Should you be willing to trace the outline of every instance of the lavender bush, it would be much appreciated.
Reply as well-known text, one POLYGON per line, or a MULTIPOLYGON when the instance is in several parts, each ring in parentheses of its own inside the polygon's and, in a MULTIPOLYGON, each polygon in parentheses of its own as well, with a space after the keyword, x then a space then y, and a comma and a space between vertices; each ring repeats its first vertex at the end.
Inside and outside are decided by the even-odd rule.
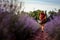
POLYGON ((48 21, 45 25, 45 31, 49 33, 48 34, 50 38, 50 40, 60 40, 59 36, 60 38, 60 15, 55 16, 53 18, 55 19, 52 19, 49 23, 48 21))
POLYGON ((9 12, 5 11, 7 12, 1 12, 0 15, 0 40, 29 40, 27 39, 31 38, 32 34, 36 32, 39 28, 39 24, 32 18, 27 15, 28 14, 24 14, 16 15, 15 13, 9 12))

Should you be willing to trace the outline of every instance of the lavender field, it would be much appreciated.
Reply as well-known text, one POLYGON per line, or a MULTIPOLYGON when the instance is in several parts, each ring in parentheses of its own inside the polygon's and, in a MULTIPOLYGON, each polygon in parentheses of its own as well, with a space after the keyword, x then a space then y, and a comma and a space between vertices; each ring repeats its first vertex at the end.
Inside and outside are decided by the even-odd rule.
MULTIPOLYGON (((27 11, 29 11, 29 12, 26 12, 26 10, 24 10, 25 8, 24 9, 22 5, 23 5, 23 2, 17 2, 17 0, 14 1, 11 0, 10 2, 9 0, 6 1, 6 0, 5 1, 4 0, 3 1, 2 0, 0 0, 0 40, 60 40, 60 9, 58 9, 58 11, 55 9, 55 11, 54 10, 51 11, 51 10, 47 13, 48 10, 41 10, 39 5, 39 8, 37 7, 38 5, 36 4, 37 6, 36 7, 37 7, 37 10, 35 10, 34 5, 33 6, 34 11, 30 11, 27 9, 27 11), (44 27, 44 31, 42 31, 41 20, 39 18, 40 17, 40 13, 42 13, 43 12, 45 14, 46 20, 44 20, 45 22, 42 23, 45 25, 43 26, 44 27), (18 3, 19 3, 19 4, 18 3), (57 11, 57 12, 56 12, 57 11)), ((53 6, 48 6, 47 9, 48 9, 53 6)), ((27 8, 31 6, 27 5, 27 8)), ((41 6, 43 6, 43 4, 41 6)), ((46 5, 44 7, 46 7, 46 5)), ((29 4, 29 3, 27 2, 29 4)), ((55 5, 53 7, 55 6, 55 5)), ((32 2, 33 2, 33 1, 32 2)), ((38 2, 38 1, 37 2, 38 2)), ((35 3, 35 2, 34 2, 35 3)), ((43 3, 43 2, 42 2, 43 3)), ((32 3, 33 4, 33 3, 32 3)), ((41 7, 42 8, 42 7, 41 7)))
POLYGON ((60 40, 59 36, 60 38, 60 15, 53 16, 53 19, 50 19, 50 22, 49 20, 46 24, 45 22, 44 32, 41 31, 41 27, 39 23, 32 17, 31 17, 27 14, 21 13, 23 14, 19 14, 19 15, 12 12, 4 11, 6 12, 1 11, 3 12, 0 12, 0 39, 2 40, 60 40), (52 37, 53 37, 53 38, 52 39, 52 37), (43 39, 43 38, 44 38, 45 39, 43 39))

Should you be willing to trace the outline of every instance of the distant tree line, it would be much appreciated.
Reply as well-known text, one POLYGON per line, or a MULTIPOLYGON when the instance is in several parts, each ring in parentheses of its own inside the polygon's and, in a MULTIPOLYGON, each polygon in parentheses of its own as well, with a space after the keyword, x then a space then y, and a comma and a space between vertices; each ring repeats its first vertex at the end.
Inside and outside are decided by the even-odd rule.
MULTIPOLYGON (((44 12, 46 15, 48 20, 53 19, 53 15, 54 16, 60 15, 59 12, 60 14, 60 9, 58 9, 58 12, 53 11, 49 11, 47 16, 47 11, 44 11, 44 12), (49 15, 51 16, 48 16, 49 15)), ((29 14, 32 18, 33 17, 36 21, 39 20, 39 14, 44 10, 36 10, 34 11, 30 11, 29 14)))

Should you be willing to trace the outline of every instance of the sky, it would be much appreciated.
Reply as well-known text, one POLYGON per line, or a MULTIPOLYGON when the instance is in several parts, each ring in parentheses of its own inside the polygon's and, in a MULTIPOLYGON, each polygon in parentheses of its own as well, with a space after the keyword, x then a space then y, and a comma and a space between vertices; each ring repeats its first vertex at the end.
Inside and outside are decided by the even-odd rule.
POLYGON ((56 11, 57 9, 60 9, 60 0, 24 0, 24 11, 29 12, 29 11, 34 11, 34 10, 40 9, 40 10, 47 10, 47 11, 50 11, 50 10, 56 11), (55 9, 56 9, 56 10, 55 9))

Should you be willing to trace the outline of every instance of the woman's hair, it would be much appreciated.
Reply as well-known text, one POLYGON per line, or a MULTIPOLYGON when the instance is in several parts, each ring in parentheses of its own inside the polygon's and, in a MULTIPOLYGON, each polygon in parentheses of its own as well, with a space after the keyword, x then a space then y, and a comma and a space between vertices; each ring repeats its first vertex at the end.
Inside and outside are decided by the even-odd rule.
POLYGON ((39 25, 34 19, 30 17, 26 14, 22 14, 18 15, 18 13, 16 16, 16 14, 12 12, 6 12, 8 11, 4 12, 0 12, 0 40, 30 40, 31 37, 32 39, 32 35, 39 29, 39 25))

